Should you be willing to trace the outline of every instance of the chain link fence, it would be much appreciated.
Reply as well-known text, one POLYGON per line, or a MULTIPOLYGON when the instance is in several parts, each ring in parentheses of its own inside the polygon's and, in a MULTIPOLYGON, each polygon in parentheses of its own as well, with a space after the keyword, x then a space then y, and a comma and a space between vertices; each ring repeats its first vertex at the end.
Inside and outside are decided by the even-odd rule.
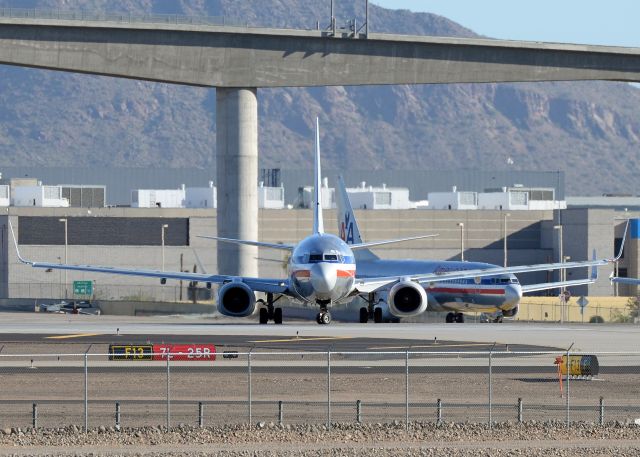
POLYGON ((513 352, 509 351, 470 352, 401 351, 392 352, 268 352, 251 350, 247 352, 226 351, 215 356, 190 358, 184 353, 145 355, 145 359, 113 360, 106 354, 44 354, 34 355, 0 354, 0 427, 56 427, 74 425, 81 427, 114 427, 246 424, 326 424, 347 423, 476 422, 492 424, 498 422, 547 421, 603 423, 613 421, 634 421, 640 417, 640 353, 513 352))

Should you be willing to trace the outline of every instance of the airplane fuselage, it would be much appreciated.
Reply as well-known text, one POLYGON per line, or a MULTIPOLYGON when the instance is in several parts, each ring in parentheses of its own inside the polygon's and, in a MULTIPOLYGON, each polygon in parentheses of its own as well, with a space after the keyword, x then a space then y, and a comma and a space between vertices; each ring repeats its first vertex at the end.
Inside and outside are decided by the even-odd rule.
MULTIPOLYGON (((424 286, 428 299, 427 311, 453 311, 457 312, 472 311, 491 312, 512 310, 517 306, 522 296, 522 290, 516 277, 510 274, 478 278, 479 282, 473 279, 465 279, 433 282, 424 286)), ((441 273, 474 269, 484 269, 497 267, 491 264, 472 262, 441 261, 396 260, 371 259, 357 261, 357 277, 361 278, 381 276, 408 276, 429 273, 441 273)))

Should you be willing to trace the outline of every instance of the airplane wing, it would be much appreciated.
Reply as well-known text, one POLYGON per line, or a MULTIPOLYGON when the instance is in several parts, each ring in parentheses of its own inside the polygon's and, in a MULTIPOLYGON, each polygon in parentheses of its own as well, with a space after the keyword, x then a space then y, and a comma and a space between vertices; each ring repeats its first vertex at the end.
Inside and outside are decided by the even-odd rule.
POLYGON ((44 268, 112 274, 134 276, 149 277, 163 279, 170 279, 220 284, 239 280, 247 284, 253 291, 272 293, 285 294, 289 291, 288 279, 275 279, 244 277, 240 277, 225 275, 212 275, 200 273, 178 272, 112 267, 107 266, 85 265, 76 265, 31 261, 23 258, 20 253, 15 235, 11 224, 9 224, 19 261, 35 268, 44 268))

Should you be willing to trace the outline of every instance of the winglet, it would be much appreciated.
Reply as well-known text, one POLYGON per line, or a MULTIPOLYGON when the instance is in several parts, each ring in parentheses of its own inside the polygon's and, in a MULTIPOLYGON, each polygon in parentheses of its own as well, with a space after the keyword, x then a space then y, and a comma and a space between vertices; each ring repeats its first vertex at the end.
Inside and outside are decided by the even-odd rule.
POLYGON ((14 244, 16 249, 16 253, 19 261, 24 264, 33 265, 33 262, 24 259, 21 255, 19 251, 18 243, 10 220, 8 222, 14 244))
POLYGON ((620 246, 619 251, 616 256, 612 259, 610 260, 613 262, 617 262, 622 256, 627 235, 630 222, 630 219, 627 219, 627 220, 624 231, 622 241, 620 246))
POLYGON ((314 175, 314 213, 313 234, 324 234, 321 192, 321 177, 320 154, 319 119, 317 116, 316 121, 315 144, 314 175))
MULTIPOLYGON (((592 268, 591 275, 590 279, 595 282, 598 278, 598 269, 597 265, 593 265, 592 268)), ((596 250, 594 249, 592 254, 593 260, 597 260, 596 254, 596 250)))

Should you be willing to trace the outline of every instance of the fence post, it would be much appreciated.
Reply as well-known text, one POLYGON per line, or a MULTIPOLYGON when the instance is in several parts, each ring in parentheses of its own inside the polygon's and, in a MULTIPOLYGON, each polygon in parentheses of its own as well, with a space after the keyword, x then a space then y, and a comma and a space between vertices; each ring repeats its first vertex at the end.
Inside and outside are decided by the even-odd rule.
POLYGON ((327 428, 331 428, 331 353, 329 349, 327 352, 327 428))
POLYGON ((167 353, 166 374, 166 426, 168 432, 170 429, 170 372, 170 363, 171 353, 169 352, 167 353))
POLYGON ((359 425, 362 421, 361 412, 361 400, 357 400, 356 403, 356 420, 359 425))
POLYGON ((86 352, 84 355, 84 428, 86 434, 88 431, 88 355, 86 352))
POLYGON ((38 404, 34 403, 32 405, 32 425, 35 430, 38 426, 37 421, 38 423, 38 412, 37 405, 38 404))
POLYGON ((489 386, 488 397, 488 402, 489 424, 489 428, 492 428, 492 386, 492 353, 495 347, 496 343, 494 342, 493 346, 491 347, 489 352, 488 369, 488 382, 489 386))
POLYGON ((517 409, 517 417, 518 423, 522 423, 523 421, 523 403, 522 398, 518 398, 517 409))
POLYGON ((600 397, 599 408, 599 425, 604 425, 604 398, 602 397, 600 397))
POLYGON ((248 353, 247 367, 248 381, 248 417, 249 427, 253 426, 252 425, 252 373, 251 362, 252 352, 253 348, 251 348, 248 353))
POLYGON ((441 399, 437 399, 437 412, 436 410, 437 416, 437 425, 440 425, 442 422, 442 403, 441 399))
POLYGON ((282 401, 278 401, 278 423, 281 427, 283 423, 283 403, 282 401))
POLYGON ((202 402, 199 402, 198 405, 198 425, 201 429, 204 425, 204 407, 202 402))
POLYGON ((116 428, 119 428, 120 426, 121 419, 120 408, 120 404, 121 403, 117 402, 115 404, 115 416, 116 428))
POLYGON ((567 350, 566 355, 566 426, 569 427, 570 423, 570 351, 574 344, 573 342, 567 350))
POLYGON ((408 430, 409 426, 409 353, 407 349, 405 356, 405 429, 408 430))

